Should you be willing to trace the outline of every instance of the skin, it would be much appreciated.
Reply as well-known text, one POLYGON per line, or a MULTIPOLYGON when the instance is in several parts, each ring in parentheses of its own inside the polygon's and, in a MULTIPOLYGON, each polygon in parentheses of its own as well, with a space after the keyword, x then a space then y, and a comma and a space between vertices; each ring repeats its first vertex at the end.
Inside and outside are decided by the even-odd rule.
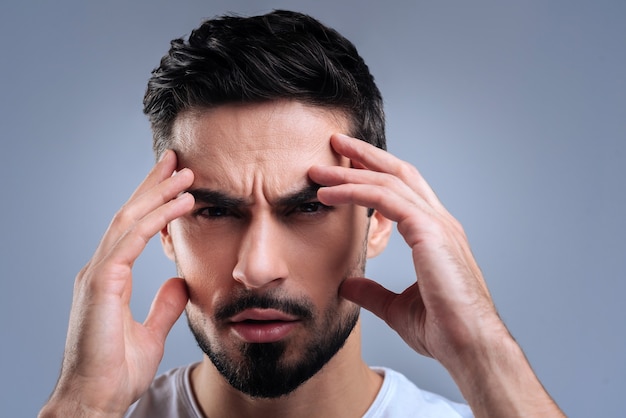
MULTIPOLYGON (((418 353, 436 358, 449 370, 476 416, 563 416, 539 382, 523 354, 500 320, 460 224, 448 213, 416 169, 388 153, 356 139, 337 133, 350 131, 347 123, 337 112, 308 107, 295 102, 276 102, 236 107, 228 106, 189 114, 177 121, 177 154, 168 151, 113 220, 92 260, 77 276, 65 355, 59 382, 40 416, 119 416, 148 387, 158 367, 167 333, 185 308, 207 335, 222 338, 225 349, 232 352, 237 336, 210 321, 217 302, 236 289, 263 290, 274 287, 285 294, 305 297, 320 311, 333 307, 345 314, 355 302, 382 318, 418 353), (360 277, 344 277, 354 264, 340 261, 333 250, 354 261, 366 240, 368 257, 378 254, 386 244, 392 221, 411 249, 417 281, 400 294, 392 293, 374 281, 360 277), (160 231, 166 253, 176 261, 182 278, 169 279, 161 288, 144 323, 135 322, 129 308, 132 266, 150 238, 160 231), (219 241, 198 238, 194 231, 225 228, 224 224, 197 227, 191 217, 198 203, 185 190, 221 184, 249 202, 243 223, 226 224, 234 236, 219 241), (316 194, 321 203, 335 207, 323 222, 289 227, 274 202, 309 180, 324 186, 316 194), (231 139, 233 149, 226 140, 219 149, 211 145, 216 137, 231 139), (336 222, 350 231, 341 235, 327 225, 336 222), (364 206, 376 209, 368 229, 364 206), (296 243, 286 247, 284 240, 270 241, 276 234, 296 243), (298 263, 307 263, 310 271, 299 269, 298 263), (321 251, 327 244, 333 251, 321 251)), ((210 416, 220 416, 229 407, 238 416, 361 416, 376 395, 381 379, 361 361, 358 325, 343 347, 321 371, 286 398, 268 400, 248 398, 228 385, 206 358, 192 373, 192 384, 202 409, 210 416)), ((291 356, 296 356, 298 341, 308 337, 306 330, 295 326, 291 356)))
MULTIPOLYGON (((347 130, 349 125, 341 112, 309 107, 292 101, 249 105, 233 105, 182 114, 174 126, 175 147, 180 167, 188 167, 196 174, 190 190, 199 197, 191 213, 173 221, 162 232, 162 242, 168 256, 176 262, 180 275, 185 278, 190 296, 186 311, 191 324, 237 364, 243 360, 237 348, 244 340, 227 324, 213 319, 216 307, 244 291, 255 294, 277 294, 285 298, 306 300, 316 311, 314 323, 299 322, 282 341, 288 342, 285 363, 295 363, 307 356, 305 346, 315 345, 314 334, 325 334, 339 321, 353 313, 358 306, 338 296, 339 285, 347 277, 363 274, 364 249, 371 257, 381 251, 390 233, 390 222, 378 215, 369 220, 366 208, 353 205, 341 205, 328 209, 310 205, 319 202, 315 194, 296 203, 282 204, 286 197, 309 186, 308 169, 313 165, 350 166, 350 161, 332 151, 329 140, 334 132, 347 130), (223 202, 202 201, 200 190, 220 191, 231 199, 223 202), (240 202, 227 209, 231 200, 240 202), (329 325, 325 320, 326 316, 333 319, 329 325)), ((327 372, 307 382, 286 399, 253 401, 227 384, 207 358, 192 372, 192 386, 206 416, 272 416, 281 410, 281 416, 306 416, 313 411, 319 416, 319 395, 338 393, 353 399, 354 417, 362 414, 375 396, 381 381, 361 360, 358 332, 353 332, 347 345, 337 354, 327 372)), ((328 414, 345 413, 345 401, 325 406, 328 414)))
POLYGON ((359 304, 384 320, 417 352, 434 358, 444 365, 456 382, 475 415, 484 417, 501 416, 564 416, 538 380, 521 350, 499 318, 481 272, 471 252, 467 238, 460 223, 448 213, 416 168, 381 150, 342 135, 336 135, 330 140, 334 149, 363 170, 348 170, 337 167, 314 167, 308 172, 313 180, 329 187, 319 190, 319 199, 326 204, 350 203, 372 207, 397 224, 397 229, 411 249, 417 281, 399 294, 391 292, 372 280, 357 277, 344 282, 340 291, 342 296, 359 304))

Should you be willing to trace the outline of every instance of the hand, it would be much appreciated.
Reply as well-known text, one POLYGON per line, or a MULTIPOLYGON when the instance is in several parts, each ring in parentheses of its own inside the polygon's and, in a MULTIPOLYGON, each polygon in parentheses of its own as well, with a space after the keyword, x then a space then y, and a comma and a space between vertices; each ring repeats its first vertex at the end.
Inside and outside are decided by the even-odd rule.
POLYGON ((538 400, 531 407, 549 405, 547 410, 560 414, 539 383, 518 346, 511 337, 498 315, 480 270, 471 252, 466 236, 460 223, 448 213, 427 183, 413 166, 363 141, 341 135, 333 135, 330 142, 336 152, 350 159, 354 168, 336 166, 311 168, 309 174, 312 180, 324 186, 318 192, 319 200, 326 205, 353 204, 373 208, 386 218, 396 222, 398 230, 411 249, 417 281, 400 294, 393 293, 374 281, 363 278, 350 278, 344 281, 340 290, 341 295, 369 310, 384 320, 417 352, 433 357, 442 363, 452 375, 477 415, 515 416, 528 400, 538 400))
POLYGON ((194 204, 193 197, 187 193, 179 194, 192 185, 193 173, 185 168, 172 177, 176 164, 176 155, 168 150, 127 202, 115 216, 93 257, 77 276, 61 375, 54 391, 41 415, 48 413, 64 416, 122 416, 126 410, 148 387, 155 375, 163 354, 165 339, 172 326, 181 314, 188 299, 186 287, 182 279, 175 278, 165 282, 158 292, 144 323, 134 321, 129 305, 132 283, 132 266, 149 240, 172 220, 190 211, 194 204))
POLYGON ((331 205, 351 203, 373 208, 388 219, 397 222, 398 230, 411 248, 417 281, 400 294, 392 293, 375 282, 360 278, 347 279, 340 290, 343 296, 361 305, 386 321, 414 349, 420 353, 444 361, 483 332, 486 325, 502 333, 501 325, 480 271, 472 255, 462 227, 445 209, 429 186, 414 167, 384 151, 359 140, 337 135, 332 137, 331 144, 338 153, 350 159, 357 169, 340 167, 313 167, 310 172, 312 180, 329 187, 320 188, 318 196, 323 203, 331 205))

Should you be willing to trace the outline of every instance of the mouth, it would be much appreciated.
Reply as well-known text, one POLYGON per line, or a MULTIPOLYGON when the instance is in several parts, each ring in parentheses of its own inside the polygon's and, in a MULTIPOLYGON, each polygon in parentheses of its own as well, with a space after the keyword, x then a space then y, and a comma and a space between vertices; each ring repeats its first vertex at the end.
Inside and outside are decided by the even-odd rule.
POLYGON ((261 309, 255 308, 245 310, 231 317, 228 323, 234 335, 240 339, 247 343, 270 343, 279 341, 287 337, 302 322, 300 318, 274 309, 261 309))

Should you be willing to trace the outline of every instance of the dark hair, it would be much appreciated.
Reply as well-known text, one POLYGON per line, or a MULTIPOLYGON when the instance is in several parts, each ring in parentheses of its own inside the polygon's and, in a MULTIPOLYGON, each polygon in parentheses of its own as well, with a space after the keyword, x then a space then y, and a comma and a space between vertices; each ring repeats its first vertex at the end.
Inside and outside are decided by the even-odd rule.
POLYGON ((338 108, 346 112, 352 123, 352 135, 385 150, 384 114, 381 95, 367 66, 352 43, 337 32, 311 17, 300 13, 279 10, 262 16, 248 17, 224 16, 206 21, 185 40, 181 38, 173 40, 169 52, 161 59, 160 66, 153 70, 144 98, 144 113, 150 118, 153 134, 153 148, 158 157, 170 145, 173 122, 180 112, 192 108, 208 108, 230 103, 259 102, 280 99, 294 99, 310 105, 338 108))

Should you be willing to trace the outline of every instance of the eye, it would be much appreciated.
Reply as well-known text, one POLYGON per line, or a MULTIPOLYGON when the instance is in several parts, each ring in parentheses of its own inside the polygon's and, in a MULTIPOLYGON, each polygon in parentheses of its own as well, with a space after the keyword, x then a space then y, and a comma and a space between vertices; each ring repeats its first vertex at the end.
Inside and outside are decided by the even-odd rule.
POLYGON ((310 202, 299 205, 297 209, 300 212, 309 213, 316 212, 320 209, 321 203, 317 202, 310 202))
POLYGON ((196 212, 197 215, 207 218, 216 218, 228 216, 233 216, 234 214, 230 209, 223 207, 219 207, 206 207, 198 209, 196 212))
POLYGON ((315 201, 313 202, 309 202, 301 204, 296 207, 293 212, 299 213, 310 214, 325 211, 332 209, 330 206, 325 205, 320 202, 315 201))

